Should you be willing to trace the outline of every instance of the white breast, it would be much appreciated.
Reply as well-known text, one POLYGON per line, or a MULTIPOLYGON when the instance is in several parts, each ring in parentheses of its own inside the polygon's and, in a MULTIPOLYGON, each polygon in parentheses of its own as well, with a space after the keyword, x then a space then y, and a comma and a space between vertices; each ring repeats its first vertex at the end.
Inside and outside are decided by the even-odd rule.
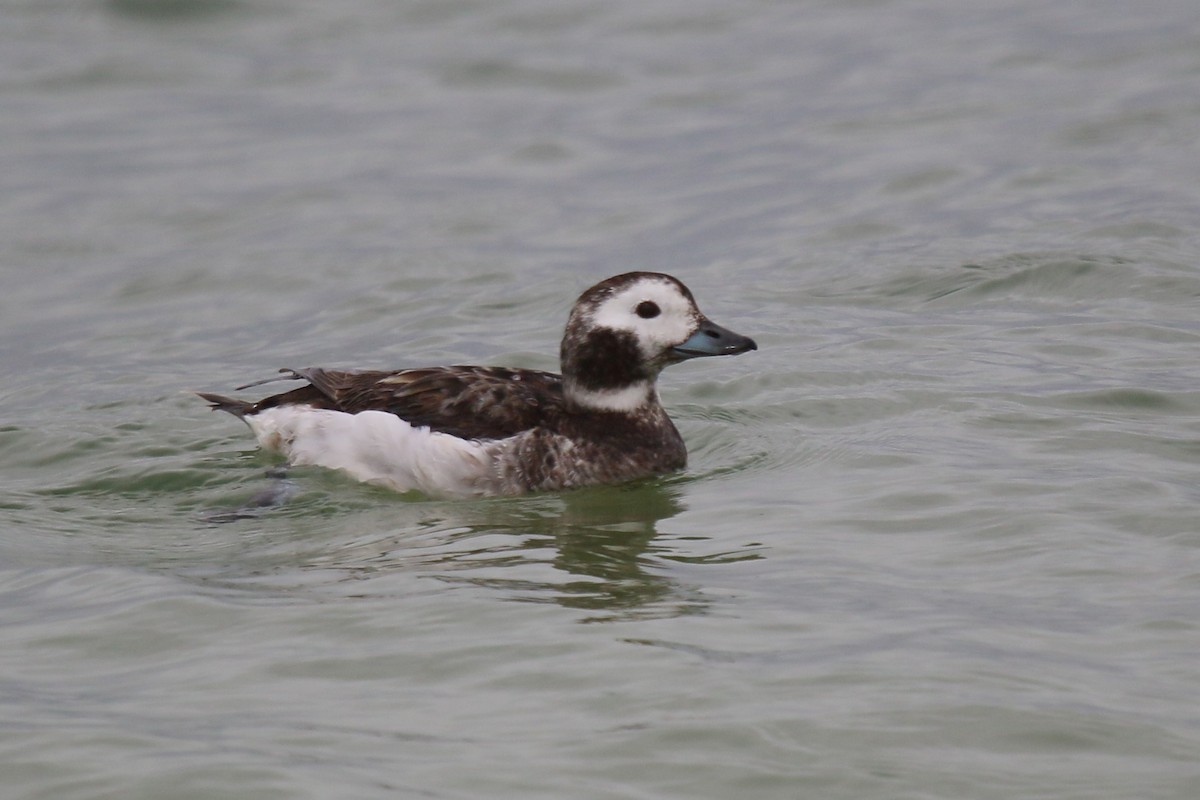
POLYGON ((423 428, 416 428, 393 414, 379 411, 369 411, 353 414, 304 406, 280 406, 245 418, 263 447, 281 452, 292 465, 312 465, 342 470, 360 480, 384 485, 402 492, 416 490, 435 496, 475 496, 492 493, 492 459, 481 444, 423 428))

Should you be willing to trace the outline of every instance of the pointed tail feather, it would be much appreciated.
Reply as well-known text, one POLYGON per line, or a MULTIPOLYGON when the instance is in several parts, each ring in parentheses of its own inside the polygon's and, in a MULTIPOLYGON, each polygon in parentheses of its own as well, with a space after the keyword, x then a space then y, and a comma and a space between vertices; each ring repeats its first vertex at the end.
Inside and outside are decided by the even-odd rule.
POLYGON ((254 408, 255 404, 217 394, 202 392, 195 393, 209 403, 212 409, 224 411, 242 419, 254 408))

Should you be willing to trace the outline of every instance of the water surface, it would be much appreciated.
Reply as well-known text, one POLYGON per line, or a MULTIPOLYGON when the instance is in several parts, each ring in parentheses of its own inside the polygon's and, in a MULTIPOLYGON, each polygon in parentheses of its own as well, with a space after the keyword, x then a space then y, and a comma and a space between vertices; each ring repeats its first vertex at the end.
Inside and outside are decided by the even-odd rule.
POLYGON ((282 3, 265 0, 10 2, 0 13, 0 368, 0 784, 9 798, 387 798, 1193 798, 1200 775, 1200 361, 1198 14, 1190 0, 1050 6, 1032 2, 417 2, 282 3), (207 410, 188 390, 225 391, 289 365, 388 367, 472 361, 552 369, 570 300, 594 281, 627 269, 664 269, 687 282, 711 318, 758 339, 759 352, 670 369, 661 390, 692 451, 687 472, 642 484, 522 498, 446 502, 396 495, 318 470, 293 470, 282 488, 242 425, 207 410), (230 522, 218 519, 276 489, 287 503, 230 522))

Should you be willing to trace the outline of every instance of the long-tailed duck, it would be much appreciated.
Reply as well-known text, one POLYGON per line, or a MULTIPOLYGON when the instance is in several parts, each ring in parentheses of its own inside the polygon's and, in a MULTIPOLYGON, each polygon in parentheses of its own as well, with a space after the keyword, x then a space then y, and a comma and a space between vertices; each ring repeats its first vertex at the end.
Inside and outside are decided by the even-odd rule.
POLYGON ((317 368, 282 370, 287 376, 249 384, 239 390, 276 380, 305 380, 305 386, 253 402, 198 392, 212 406, 245 420, 263 447, 280 452, 294 465, 315 465, 343 470, 356 478, 402 491, 417 490, 432 496, 509 495, 625 481, 681 469, 687 464, 685 443, 660 403, 655 382, 663 367, 694 357, 738 354, 758 348, 753 340, 712 323, 699 310, 690 291, 678 279, 662 273, 632 272, 606 279, 581 294, 570 313, 560 351, 562 375, 528 369, 476 366, 431 367, 388 371, 348 371, 317 368))

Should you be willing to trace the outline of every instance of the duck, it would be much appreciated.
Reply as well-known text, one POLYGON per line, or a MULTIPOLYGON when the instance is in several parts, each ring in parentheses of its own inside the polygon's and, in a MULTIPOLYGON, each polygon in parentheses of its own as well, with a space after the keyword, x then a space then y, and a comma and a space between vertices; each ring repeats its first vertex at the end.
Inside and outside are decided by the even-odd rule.
POLYGON ((688 462, 685 442, 660 401, 656 383, 662 369, 693 358, 735 355, 758 349, 754 340, 712 322, 700 311, 691 291, 678 279, 665 273, 634 271, 607 278, 581 293, 570 311, 560 346, 560 374, 525 368, 457 365, 393 370, 281 369, 282 375, 237 387, 239 392, 274 381, 301 380, 305 385, 252 402, 207 392, 195 392, 215 410, 227 412, 247 423, 261 448, 281 454, 289 465, 337 469, 360 481, 439 498, 495 496, 568 490, 591 485, 623 483, 683 470, 688 462))

